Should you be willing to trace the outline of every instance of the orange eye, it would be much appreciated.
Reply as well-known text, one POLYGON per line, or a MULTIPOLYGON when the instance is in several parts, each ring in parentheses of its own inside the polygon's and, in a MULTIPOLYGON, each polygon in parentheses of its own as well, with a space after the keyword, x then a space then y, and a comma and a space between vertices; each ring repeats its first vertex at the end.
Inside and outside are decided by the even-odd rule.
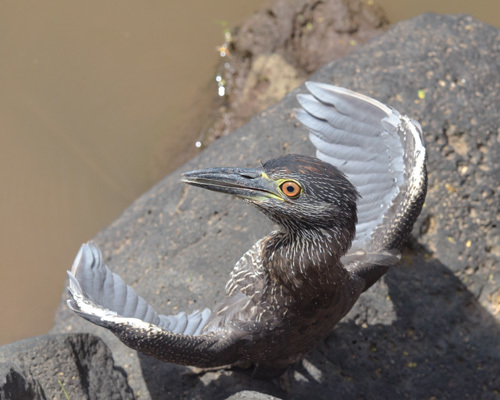
POLYGON ((296 182, 292 181, 287 181, 283 183, 282 183, 280 187, 280 188, 284 194, 290 198, 298 198, 301 192, 301 188, 296 182))

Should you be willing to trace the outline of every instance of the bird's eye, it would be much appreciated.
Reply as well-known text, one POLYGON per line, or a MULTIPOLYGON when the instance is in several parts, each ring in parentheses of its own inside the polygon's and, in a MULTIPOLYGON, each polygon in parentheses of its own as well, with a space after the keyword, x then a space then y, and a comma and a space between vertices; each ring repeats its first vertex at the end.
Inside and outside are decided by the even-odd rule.
POLYGON ((284 181, 280 186, 281 191, 288 197, 293 199, 298 198, 301 193, 301 188, 299 184, 294 181, 284 181))

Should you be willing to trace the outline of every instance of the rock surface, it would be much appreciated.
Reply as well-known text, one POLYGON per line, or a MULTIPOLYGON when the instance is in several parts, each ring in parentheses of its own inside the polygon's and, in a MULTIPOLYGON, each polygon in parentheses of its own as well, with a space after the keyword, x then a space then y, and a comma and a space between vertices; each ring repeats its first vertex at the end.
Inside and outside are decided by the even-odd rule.
POLYGON ((219 48, 222 59, 220 74, 226 89, 226 96, 212 123, 205 134, 204 143, 210 143, 213 139, 229 134, 242 125, 253 115, 275 104, 289 92, 303 83, 310 74, 326 63, 345 56, 373 38, 383 33, 388 28, 388 22, 381 8, 372 1, 358 0, 325 0, 321 1, 307 0, 274 0, 251 16, 226 39, 226 43, 219 48))
MULTIPOLYGON (((299 399, 305 398, 380 399, 422 398, 429 399, 498 398, 500 390, 500 242, 499 177, 500 77, 500 30, 468 17, 426 14, 395 26, 387 33, 346 57, 324 67, 311 79, 344 86, 368 94, 420 121, 425 131, 428 151, 429 188, 426 204, 404 253, 402 262, 366 293, 328 339, 277 382, 252 379, 251 371, 229 370, 194 372, 184 367, 163 363, 131 351, 107 332, 75 316, 61 303, 52 332, 90 332, 102 338, 111 349, 119 371, 124 372, 137 398, 224 399, 244 391, 244 395, 262 399, 264 394, 280 398, 299 399)), ((276 106, 260 114, 233 135, 221 139, 137 200, 121 217, 94 239, 103 250, 107 264, 163 314, 212 306, 223 293, 228 274, 237 259, 260 237, 271 231, 272 225, 252 207, 226 196, 181 185, 180 172, 201 167, 221 165, 250 166, 283 153, 314 153, 305 131, 293 118, 296 91, 276 106)), ((9 369, 19 389, 35 394, 40 386, 18 364, 9 369)), ((66 361, 59 357, 57 368, 69 376, 73 363, 71 356, 66 361)), ((40 353, 27 365, 47 359, 40 353)))
POLYGON ((135 399, 134 394, 127 382, 126 376, 121 369, 115 367, 112 354, 102 340, 97 337, 87 334, 69 334, 65 335, 50 335, 24 340, 0 347, 0 399, 10 400, 37 399, 65 399, 66 395, 71 399, 135 399))

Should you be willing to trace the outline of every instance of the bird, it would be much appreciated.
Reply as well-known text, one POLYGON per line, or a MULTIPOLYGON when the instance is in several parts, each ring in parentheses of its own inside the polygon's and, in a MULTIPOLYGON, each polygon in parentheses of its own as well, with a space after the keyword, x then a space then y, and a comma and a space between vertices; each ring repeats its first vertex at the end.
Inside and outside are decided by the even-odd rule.
POLYGON ((296 95, 300 107, 293 112, 299 122, 308 129, 310 139, 316 150, 316 155, 285 154, 269 160, 254 168, 225 167, 209 168, 183 173, 183 182, 192 186, 232 195, 254 206, 277 225, 277 229, 255 243, 234 266, 226 286, 225 294, 216 307, 173 315, 160 315, 141 297, 104 263, 101 252, 94 242, 82 244, 69 273, 67 306, 83 318, 110 331, 132 349, 166 362, 202 368, 253 365, 270 374, 279 374, 304 357, 330 334, 339 321, 348 313, 360 296, 400 260, 400 248, 409 235, 424 203, 427 185, 425 140, 420 124, 379 101, 348 89, 324 83, 306 82, 308 92, 296 95))

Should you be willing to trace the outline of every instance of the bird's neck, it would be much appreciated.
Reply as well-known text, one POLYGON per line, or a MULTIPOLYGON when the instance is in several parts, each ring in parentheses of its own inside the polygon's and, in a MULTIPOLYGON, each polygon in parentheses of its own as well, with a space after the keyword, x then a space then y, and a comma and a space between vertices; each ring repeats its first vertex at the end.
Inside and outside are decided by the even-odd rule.
POLYGON ((282 230, 274 233, 266 240, 263 250, 263 259, 271 280, 275 285, 284 287, 294 298, 297 294, 300 298, 316 296, 324 291, 331 291, 334 284, 347 273, 342 267, 340 260, 350 246, 352 239, 352 235, 342 231, 326 228, 293 231, 282 230))

